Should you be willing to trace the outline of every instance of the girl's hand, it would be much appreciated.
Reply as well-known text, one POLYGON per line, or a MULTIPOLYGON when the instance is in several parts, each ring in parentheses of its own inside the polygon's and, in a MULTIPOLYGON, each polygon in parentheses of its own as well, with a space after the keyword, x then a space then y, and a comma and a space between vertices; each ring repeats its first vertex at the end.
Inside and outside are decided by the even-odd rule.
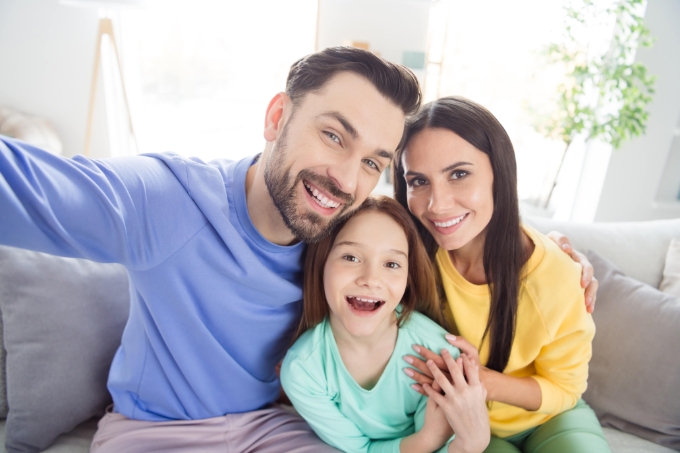
POLYGON ((449 446, 449 452, 473 453, 482 453, 488 445, 490 440, 490 427, 486 404, 486 390, 479 380, 478 365, 474 364, 466 354, 462 354, 460 359, 454 360, 447 350, 442 350, 442 359, 445 363, 452 380, 451 382, 431 359, 426 362, 427 366, 434 377, 434 382, 444 391, 443 396, 429 384, 423 384, 424 391, 443 411, 448 422, 456 436, 449 446))
MULTIPOLYGON (((428 349, 418 345, 412 346, 416 352, 422 356, 425 360, 415 356, 407 356, 403 359, 417 370, 408 368, 404 370, 408 375, 418 383, 412 387, 421 394, 426 394, 422 388, 422 384, 427 384, 432 385, 433 380, 433 376, 425 362, 431 360, 450 381, 449 370, 443 358, 438 354, 428 349)), ((444 336, 450 344, 460 349, 461 353, 466 354, 473 364, 479 365, 479 354, 477 348, 462 337, 449 334, 444 336)))
MULTIPOLYGON (((443 446, 453 434, 453 430, 450 425, 443 410, 432 398, 428 398, 425 411, 424 425, 419 432, 424 440, 425 438, 429 444, 428 451, 435 451, 443 446)), ((441 387, 434 381, 432 387, 435 392, 441 392, 441 387)))

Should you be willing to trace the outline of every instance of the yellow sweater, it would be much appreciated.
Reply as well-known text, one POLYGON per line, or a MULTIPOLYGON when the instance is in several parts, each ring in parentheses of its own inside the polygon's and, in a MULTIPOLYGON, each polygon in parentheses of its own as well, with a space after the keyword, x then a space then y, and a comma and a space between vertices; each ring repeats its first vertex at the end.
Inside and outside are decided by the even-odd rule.
MULTIPOLYGON (((538 383, 542 393, 542 402, 538 411, 533 412, 498 402, 492 402, 489 412, 492 435, 507 437, 540 425, 556 415, 574 407, 587 386, 588 365, 591 355, 595 326, 584 305, 584 292, 580 286, 581 268, 551 240, 531 228, 522 226, 535 245, 535 250, 524 267, 519 299, 516 332, 505 374, 518 377, 533 377, 538 383)), ((440 249, 436 257, 450 309, 445 312, 457 334, 479 347, 488 318, 490 302, 488 285, 474 285, 463 278, 453 265, 446 250, 440 249)), ((488 336, 479 352, 481 362, 486 363, 489 356, 488 336)))

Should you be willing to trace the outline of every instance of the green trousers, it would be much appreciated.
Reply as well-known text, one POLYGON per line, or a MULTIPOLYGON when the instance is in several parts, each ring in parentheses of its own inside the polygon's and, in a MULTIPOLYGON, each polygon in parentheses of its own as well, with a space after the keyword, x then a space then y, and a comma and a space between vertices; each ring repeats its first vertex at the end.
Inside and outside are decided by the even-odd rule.
POLYGON ((510 437, 503 439, 493 436, 485 453, 611 453, 598 420, 594 412, 583 400, 579 400, 575 407, 553 418, 541 425, 510 437))

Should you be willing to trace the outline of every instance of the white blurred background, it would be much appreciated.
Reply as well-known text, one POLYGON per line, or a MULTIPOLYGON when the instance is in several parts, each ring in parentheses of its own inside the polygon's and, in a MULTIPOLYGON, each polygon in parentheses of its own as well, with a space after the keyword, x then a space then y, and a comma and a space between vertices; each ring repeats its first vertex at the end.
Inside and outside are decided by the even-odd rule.
MULTIPOLYGON (((532 111, 548 108, 563 74, 547 65, 542 52, 549 43, 559 41, 564 25, 564 0, 447 0, 262 0, 258 1, 188 0, 145 1, 125 0, 0 0, 0 105, 47 117, 56 127, 68 156, 83 152, 99 17, 110 17, 113 22, 136 140, 131 141, 121 84, 111 47, 105 42, 93 117, 92 156, 101 157, 168 151, 209 160, 216 158, 236 159, 259 152, 265 147, 262 132, 265 110, 271 97, 284 88, 288 67, 299 58, 327 46, 349 44, 364 46, 392 61, 410 65, 421 81, 426 102, 445 95, 463 95, 487 107, 499 118, 513 140, 519 167, 519 191, 526 207, 544 195, 556 171, 565 145, 535 132, 532 111)), ((568 154, 549 206, 539 214, 581 221, 635 220, 680 217, 680 62, 680 3, 676 0, 649 0, 644 21, 657 41, 652 48, 640 50, 634 59, 644 62, 658 79, 646 134, 625 144, 619 151, 599 142, 575 144, 568 154)), ((605 52, 611 41, 613 24, 607 23, 590 29, 587 38, 594 52, 605 52)), ((595 0, 605 5, 616 0, 595 0)), ((377 190, 390 191, 385 184, 377 190)))

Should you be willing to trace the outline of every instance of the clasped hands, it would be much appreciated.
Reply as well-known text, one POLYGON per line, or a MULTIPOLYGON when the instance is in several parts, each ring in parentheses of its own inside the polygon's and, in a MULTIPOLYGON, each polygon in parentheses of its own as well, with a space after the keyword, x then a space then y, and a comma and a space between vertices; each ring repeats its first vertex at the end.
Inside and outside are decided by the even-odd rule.
POLYGON ((411 386, 417 391, 428 397, 424 425, 421 430, 424 438, 448 439, 454 432, 456 436, 449 446, 448 452, 482 453, 488 445, 490 438, 489 420, 486 405, 487 392, 480 379, 480 367, 477 349, 462 338, 447 334, 447 340, 461 350, 461 356, 455 360, 448 351, 443 349, 440 355, 421 346, 414 345, 414 349, 422 358, 414 356, 403 357, 414 368, 405 368, 405 372, 418 383, 411 386))

